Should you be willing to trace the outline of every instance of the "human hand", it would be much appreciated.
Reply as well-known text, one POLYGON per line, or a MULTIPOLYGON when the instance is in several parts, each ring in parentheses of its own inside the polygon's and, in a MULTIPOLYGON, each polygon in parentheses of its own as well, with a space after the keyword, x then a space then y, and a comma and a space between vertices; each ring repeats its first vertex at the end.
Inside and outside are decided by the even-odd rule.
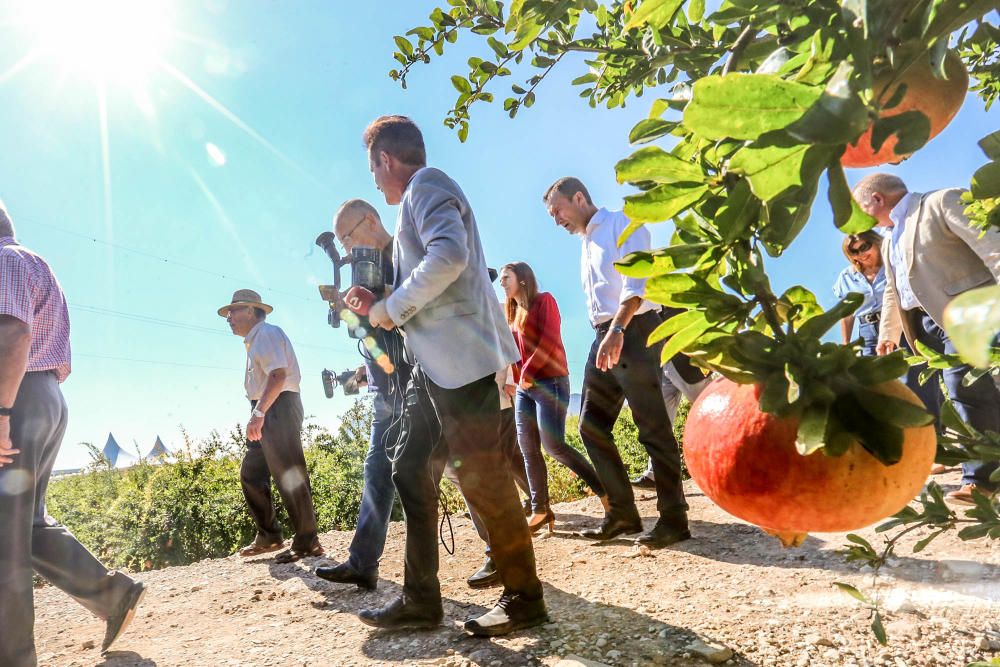
POLYGON ((259 441, 262 436, 262 429, 264 421, 264 417, 252 416, 246 427, 246 436, 249 441, 259 441))
POLYGON ((396 327, 388 313, 385 300, 381 300, 371 305, 368 314, 369 321, 373 327, 381 327, 387 330, 391 330, 396 327))
MULTIPOLYGON (((517 386, 510 384, 504 384, 504 393, 512 399, 516 394, 517 386)), ((523 380, 522 382, 522 388, 523 386, 523 380)))
POLYGON ((620 332, 609 331, 600 344, 598 349, 596 362, 599 369, 603 371, 609 371, 618 363, 622 351, 624 339, 624 334, 620 332))
POLYGON ((13 444, 10 438, 10 417, 0 417, 0 469, 5 465, 13 462, 13 456, 21 451, 13 448, 13 444))
POLYGON ((897 347, 896 343, 886 340, 878 343, 876 350, 878 356, 884 356, 890 354, 895 351, 897 347))

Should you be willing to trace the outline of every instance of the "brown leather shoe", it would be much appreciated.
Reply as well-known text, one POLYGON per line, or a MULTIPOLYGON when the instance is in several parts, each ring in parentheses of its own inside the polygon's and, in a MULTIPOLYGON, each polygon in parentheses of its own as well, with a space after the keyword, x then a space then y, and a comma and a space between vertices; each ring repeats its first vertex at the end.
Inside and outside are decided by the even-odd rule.
POLYGON ((283 541, 269 544, 261 543, 256 541, 238 551, 240 557, 251 557, 266 553, 269 553, 281 549, 284 545, 283 541))
POLYGON ((967 505, 975 505, 976 503, 972 492, 977 492, 990 500, 996 495, 996 491, 988 491, 973 484, 966 484, 960 488, 947 494, 946 499, 955 503, 967 505))

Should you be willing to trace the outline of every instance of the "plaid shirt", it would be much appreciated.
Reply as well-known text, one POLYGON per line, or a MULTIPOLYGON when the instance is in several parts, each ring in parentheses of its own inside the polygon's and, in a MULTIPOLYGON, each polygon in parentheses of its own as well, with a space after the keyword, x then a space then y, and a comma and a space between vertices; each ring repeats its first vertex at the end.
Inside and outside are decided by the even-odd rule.
POLYGON ((0 237, 0 314, 14 317, 26 323, 31 330, 31 345, 27 368, 27 372, 54 370, 60 383, 65 380, 71 370, 70 325, 66 300, 58 281, 45 261, 39 256, 16 242, 13 237, 0 237))

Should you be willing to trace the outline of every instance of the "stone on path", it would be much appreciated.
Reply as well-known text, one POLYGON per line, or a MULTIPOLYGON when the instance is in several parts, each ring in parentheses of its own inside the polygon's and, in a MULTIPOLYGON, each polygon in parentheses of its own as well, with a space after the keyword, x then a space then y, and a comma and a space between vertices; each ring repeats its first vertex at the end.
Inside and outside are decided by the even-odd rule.
POLYGON ((610 667, 604 663, 597 662, 583 658, 576 655, 570 654, 567 655, 558 662, 555 667, 610 667))
POLYGON ((713 642, 707 642, 700 639, 696 639, 683 648, 684 650, 701 657, 711 664, 717 664, 722 663, 730 659, 733 655, 733 650, 721 644, 713 642))

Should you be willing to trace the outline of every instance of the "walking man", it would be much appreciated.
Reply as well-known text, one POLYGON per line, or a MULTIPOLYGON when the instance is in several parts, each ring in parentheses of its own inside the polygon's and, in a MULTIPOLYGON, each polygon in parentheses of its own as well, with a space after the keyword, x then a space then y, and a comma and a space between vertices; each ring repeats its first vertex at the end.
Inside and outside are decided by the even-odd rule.
POLYGON ((495 374, 517 359, 517 350, 492 288, 472 207, 457 183, 441 171, 427 167, 423 136, 409 117, 387 116, 375 120, 364 132, 370 167, 387 204, 400 205, 393 250, 395 289, 387 299, 374 303, 368 315, 373 326, 402 327, 415 364, 407 392, 404 429, 432 410, 442 428, 442 438, 438 443, 405 437, 393 460, 393 478, 406 515, 407 531, 403 594, 384 608, 359 612, 362 622, 381 628, 434 627, 443 615, 438 574, 437 524, 438 486, 445 461, 454 467, 469 507, 480 516, 488 534, 491 555, 505 590, 493 610, 465 622, 465 629, 475 635, 499 635, 548 621, 529 532, 510 472, 499 444, 500 408, 495 374))
MULTIPOLYGON (((1000 279, 1000 232, 992 228, 983 233, 970 227, 961 199, 962 189, 954 188, 924 193, 910 193, 902 179, 889 174, 877 173, 865 177, 854 187, 853 194, 860 207, 892 232, 881 246, 886 279, 877 352, 885 355, 895 350, 902 333, 913 350, 917 340, 940 353, 956 354, 956 349, 942 326, 945 306, 958 295, 975 288, 997 284, 1000 279)), ((967 385, 962 381, 971 366, 963 365, 941 371, 947 391, 960 417, 978 431, 1000 432, 1000 393, 988 373, 967 385)), ((950 501, 974 505, 973 491, 993 496, 998 486, 989 480, 998 463, 963 462, 963 487, 948 494, 950 501)))
POLYGON ((609 508, 600 528, 582 531, 584 536, 603 541, 624 534, 640 533, 643 528, 626 468, 615 445, 612 428, 627 398, 638 430, 638 439, 652 459, 659 517, 654 527, 637 538, 636 542, 660 548, 690 538, 686 503, 681 482, 680 458, 661 390, 660 343, 647 348, 647 336, 662 322, 658 306, 644 299, 645 280, 622 277, 613 263, 632 251, 649 250, 650 234, 644 227, 637 229, 620 248, 616 242, 630 222, 623 213, 596 207, 581 180, 565 176, 551 185, 542 197, 548 211, 559 226, 582 238, 581 270, 590 321, 596 332, 585 369, 580 424, 581 437, 608 496, 609 508))
POLYGON ((226 319, 234 334, 243 337, 247 353, 245 381, 246 394, 251 404, 251 417, 246 427, 247 449, 241 467, 241 485, 258 533, 254 542, 240 551, 241 556, 247 557, 278 550, 283 546, 282 530, 277 522, 271 494, 271 477, 275 481, 295 531, 291 547, 276 557, 277 563, 290 563, 303 558, 323 555, 324 551, 318 540, 315 515, 301 440, 303 409, 299 392, 301 376, 297 360, 289 340, 281 329, 265 321, 273 307, 261 302, 260 295, 253 290, 243 289, 235 291, 231 302, 218 310, 218 314, 226 319))
POLYGON ((144 585, 119 572, 108 571, 68 530, 47 514, 45 500, 48 483, 67 424, 68 410, 59 386, 71 372, 70 325, 65 297, 51 269, 41 257, 15 241, 12 221, 0 202, 0 402, 0 644, 0 665, 7 667, 33 667, 37 662, 34 644, 33 570, 108 623, 101 649, 106 652, 126 630, 145 591, 144 585))

